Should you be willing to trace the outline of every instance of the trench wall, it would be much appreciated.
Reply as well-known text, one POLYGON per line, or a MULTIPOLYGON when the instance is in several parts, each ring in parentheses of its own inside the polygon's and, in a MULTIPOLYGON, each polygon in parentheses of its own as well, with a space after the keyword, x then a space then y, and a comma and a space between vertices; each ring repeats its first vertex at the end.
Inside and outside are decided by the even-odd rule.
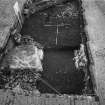
POLYGON ((90 67, 91 69, 90 68, 91 73, 94 77, 94 82, 96 85, 95 90, 97 94, 100 98, 101 105, 105 105, 105 1, 103 0, 81 0, 84 2, 82 3, 84 10, 84 17, 86 20, 86 25, 85 29, 87 33, 87 37, 88 39, 87 43, 88 49, 90 53, 91 54, 89 54, 92 59, 90 67))

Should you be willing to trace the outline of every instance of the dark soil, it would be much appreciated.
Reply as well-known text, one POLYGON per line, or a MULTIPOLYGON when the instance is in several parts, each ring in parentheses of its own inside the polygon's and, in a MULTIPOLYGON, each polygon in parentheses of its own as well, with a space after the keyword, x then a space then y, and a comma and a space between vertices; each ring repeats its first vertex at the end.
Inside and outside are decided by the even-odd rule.
POLYGON ((81 35, 81 28, 80 26, 82 22, 81 23, 81 18, 79 12, 79 6, 78 8, 76 3, 71 4, 69 3, 67 4, 54 6, 44 10, 36 13, 30 16, 30 18, 26 19, 26 20, 21 31, 21 34, 24 35, 31 35, 36 41, 40 43, 45 47, 62 46, 69 46, 74 47, 79 46, 79 45, 81 42, 81 38, 80 33, 81 35), (70 11, 70 14, 66 11, 69 7, 70 11), (65 12, 65 16, 64 14, 65 12))
MULTIPOLYGON (((73 58, 74 54, 73 56, 73 51, 71 50, 61 50, 57 49, 59 50, 46 50, 44 56, 45 56, 44 59, 43 63, 44 71, 42 77, 45 80, 57 90, 61 93, 64 94, 64 93, 67 94, 81 94, 82 92, 83 87, 84 89, 84 81, 83 83, 84 74, 83 72, 76 70, 74 65, 73 58)), ((42 83, 44 82, 39 81, 38 84, 38 89, 43 93, 54 93, 54 91, 45 84, 42 83)))

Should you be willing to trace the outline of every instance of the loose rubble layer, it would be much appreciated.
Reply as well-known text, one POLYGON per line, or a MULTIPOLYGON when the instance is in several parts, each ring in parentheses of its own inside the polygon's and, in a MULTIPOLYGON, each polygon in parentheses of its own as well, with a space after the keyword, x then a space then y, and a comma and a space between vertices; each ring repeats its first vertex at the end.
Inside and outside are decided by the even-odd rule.
MULTIPOLYGON (((40 73, 38 73, 43 71, 42 62, 41 62, 43 58, 43 51, 40 44, 40 46, 38 46, 39 44, 37 42, 33 43, 27 38, 22 38, 24 39, 24 43, 22 39, 19 45, 10 50, 5 56, 1 65, 1 71, 0 71, 2 78, 1 78, 2 80, 0 81, 4 81, 4 84, 0 84, 0 85, 4 85, 0 87, 9 88, 10 88, 16 91, 23 90, 21 89, 26 90, 28 91, 26 92, 33 91, 35 88, 36 90, 36 80, 40 77, 40 73)), ((21 93, 23 93, 22 91, 21 93)))

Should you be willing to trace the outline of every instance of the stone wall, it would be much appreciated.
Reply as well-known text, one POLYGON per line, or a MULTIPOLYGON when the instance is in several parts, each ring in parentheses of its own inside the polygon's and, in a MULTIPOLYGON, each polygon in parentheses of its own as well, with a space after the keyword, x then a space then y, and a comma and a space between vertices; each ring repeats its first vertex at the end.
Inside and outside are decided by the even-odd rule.
POLYGON ((100 97, 101 105, 105 105, 105 18, 104 14, 105 16, 105 11, 104 9, 105 5, 105 1, 103 0, 82 0, 83 2, 83 7, 85 11, 84 12, 84 16, 86 20, 86 24, 85 31, 86 29, 88 39, 87 44, 89 47, 90 51, 92 55, 93 61, 92 68, 91 66, 92 70, 91 70, 93 73, 95 78, 96 84, 96 92, 99 97, 100 97))

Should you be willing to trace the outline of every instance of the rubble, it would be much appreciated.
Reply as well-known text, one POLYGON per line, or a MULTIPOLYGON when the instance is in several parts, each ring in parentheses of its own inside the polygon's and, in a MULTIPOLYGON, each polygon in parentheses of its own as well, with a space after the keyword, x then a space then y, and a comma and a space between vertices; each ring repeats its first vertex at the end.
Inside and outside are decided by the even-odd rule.
MULTIPOLYGON (((0 72, 4 72, 8 70, 7 69, 11 72, 10 73, 9 77, 6 76, 8 75, 5 75, 5 78, 8 78, 7 81, 6 86, 5 84, 5 88, 10 88, 14 90, 15 91, 20 93, 21 88, 22 89, 26 91, 26 92, 33 91, 31 90, 36 89, 36 80, 40 77, 40 73, 38 73, 43 71, 42 63, 43 55, 43 50, 40 44, 36 42, 34 44, 34 40, 30 37, 27 36, 22 38, 21 37, 19 45, 15 47, 10 51, 9 50, 8 54, 4 57, 3 62, 1 66, 2 71, 0 72)), ((2 74, 3 76, 3 73, 2 74)))
POLYGON ((74 56, 76 56, 72 59, 75 61, 75 65, 76 69, 80 70, 81 68, 83 71, 84 66, 85 68, 87 64, 87 60, 85 52, 85 46, 82 44, 80 44, 80 49, 79 50, 75 50, 74 52, 74 56))

